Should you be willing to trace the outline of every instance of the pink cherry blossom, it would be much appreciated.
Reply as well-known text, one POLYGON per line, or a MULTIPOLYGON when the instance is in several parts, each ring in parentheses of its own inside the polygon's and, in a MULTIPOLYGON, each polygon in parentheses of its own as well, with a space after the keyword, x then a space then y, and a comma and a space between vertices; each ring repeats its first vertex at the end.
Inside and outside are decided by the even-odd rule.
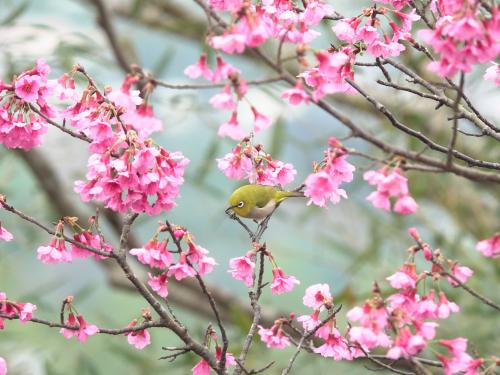
POLYGON ((37 306, 33 304, 29 303, 20 303, 16 304, 16 306, 19 311, 18 313, 19 319, 20 322, 25 323, 31 320, 34 312, 37 308, 37 306))
POLYGON ((217 36, 212 37, 209 42, 212 47, 216 49, 219 49, 227 54, 242 53, 245 49, 246 38, 245 35, 239 33, 233 29, 234 30, 227 30, 223 35, 217 36))
POLYGON ((314 353, 315 352, 325 357, 331 357, 335 360, 351 360, 352 356, 351 352, 348 346, 347 340, 343 337, 337 329, 332 326, 328 335, 325 340, 325 343, 319 347, 314 349, 314 353))
POLYGON ((34 103, 38 98, 38 92, 40 88, 40 84, 41 78, 36 75, 23 75, 15 81, 15 92, 18 97, 24 101, 30 103, 34 103))
POLYGON ((258 112, 256 108, 252 106, 251 109, 254 116, 254 129, 256 133, 258 133, 272 125, 272 119, 269 117, 259 112, 258 112))
POLYGON ((185 68, 184 73, 187 76, 192 79, 196 79, 197 78, 202 77, 208 80, 212 80, 213 76, 213 72, 208 68, 206 59, 207 59, 206 55, 204 52, 200 57, 197 63, 191 65, 185 68))
POLYGON ((401 270, 390 276, 386 278, 390 283, 393 288, 398 289, 415 289, 417 276, 415 272, 415 265, 406 263, 401 269, 401 270))
POLYGON ((259 325, 258 333, 261 338, 261 340, 265 343, 268 348, 282 349, 290 345, 290 341, 287 337, 283 335, 281 328, 281 324, 275 323, 272 328, 266 329, 259 325))
POLYGON ((330 293, 329 284, 316 284, 307 288, 305 294, 303 298, 303 304, 316 310, 324 309, 325 304, 332 305, 332 297, 330 293))
POLYGON ((401 196, 396 202, 394 206, 394 212, 404 215, 412 214, 416 212, 418 208, 418 206, 415 200, 411 196, 407 195, 408 196, 401 196))
POLYGON ((216 109, 230 110, 234 111, 236 108, 236 103, 231 92, 231 86, 228 84, 224 87, 222 92, 212 97, 209 101, 212 106, 216 109))
POLYGON ((324 208, 329 201, 336 205, 342 198, 347 198, 346 192, 338 187, 344 182, 350 182, 353 178, 354 166, 347 162, 347 156, 341 144, 336 139, 332 138, 329 141, 330 148, 325 151, 325 155, 320 165, 322 168, 307 177, 304 183, 305 187, 304 195, 310 198, 308 205, 312 203, 324 208))
POLYGON ((166 273, 163 273, 159 275, 155 276, 151 275, 151 273, 148 273, 148 284, 151 288, 154 291, 160 296, 164 298, 168 297, 168 278, 166 273))
POLYGON ((492 236, 491 238, 487 239, 481 241, 476 244, 476 250, 480 252, 484 255, 488 257, 496 258, 500 257, 500 233, 492 236))
POLYGON ((229 11, 233 12, 239 10, 243 4, 243 0, 209 0, 209 3, 215 10, 220 11, 229 11))
MULTIPOLYGON (((473 270, 468 267, 455 264, 452 268, 451 272, 455 278, 457 278, 462 284, 466 283, 469 278, 474 274, 473 270)), ((449 281, 451 285, 456 286, 458 285, 456 281, 449 277, 448 276, 448 281, 449 281)))
POLYGON ((367 198, 376 208, 380 208, 386 211, 391 211, 391 197, 397 198, 393 208, 394 212, 404 215, 415 213, 418 209, 418 205, 414 199, 410 196, 407 181, 407 179, 398 168, 394 168, 389 172, 386 166, 377 171, 368 171, 364 173, 363 178, 371 185, 376 186, 377 190, 371 193, 367 198))
MULTIPOLYGON (((105 242, 101 244, 101 239, 99 235, 94 235, 87 231, 85 231, 74 235, 74 239, 79 242, 89 247, 107 252, 112 252, 113 248, 109 244, 105 242)), ((85 249, 81 248, 76 245, 72 243, 71 246, 71 255, 73 259, 80 258, 87 258, 93 256, 98 260, 106 259, 106 257, 93 253, 85 249)))
POLYGON ((227 178, 239 180, 247 177, 251 173, 253 168, 251 159, 243 153, 241 152, 241 148, 238 144, 231 152, 227 154, 222 158, 216 159, 218 168, 225 174, 227 178))
POLYGON ((418 335, 413 335, 408 327, 403 327, 405 328, 400 329, 398 334, 395 339, 393 347, 387 352, 386 357, 391 359, 408 358, 413 356, 418 353, 425 348, 427 344, 425 340, 422 336, 418 335))
POLYGON ((287 100, 289 104, 295 106, 299 105, 303 103, 308 104, 310 100, 310 95, 304 90, 303 85, 303 79, 298 79, 295 87, 284 91, 280 97, 287 100))
POLYGON ((200 360, 191 370, 193 375, 210 375, 211 369, 210 365, 209 364, 206 360, 202 359, 200 359, 200 360))
POLYGON ((7 366, 6 360, 4 358, 0 357, 0 375, 6 375, 8 371, 7 366))
MULTIPOLYGON (((145 348, 146 346, 150 345, 151 341, 149 332, 146 330, 140 330, 138 331, 134 331, 128 332, 124 334, 127 338, 128 343, 133 346, 137 349, 141 350, 145 348)), ((133 320, 128 326, 128 328, 137 326, 137 320, 133 320)))
POLYGON ((12 240, 13 239, 13 235, 4 227, 3 227, 0 222, 0 240, 2 240, 8 242, 12 240))
POLYGON ((245 256, 233 258, 229 261, 230 269, 229 271, 234 279, 238 280, 242 280, 247 286, 253 286, 253 278, 255 266, 255 262, 252 259, 254 255, 250 253, 245 256))
POLYGON ((290 291, 294 289, 295 284, 300 284, 300 281, 293 276, 288 275, 284 274, 280 268, 274 268, 272 271, 273 275, 273 279, 271 283, 271 290, 273 294, 280 294, 285 293, 290 291))
POLYGON ((233 112, 230 119, 219 127, 218 134, 221 137, 226 137, 226 136, 235 140, 240 140, 244 138, 246 134, 240 126, 237 119, 237 112, 233 112))
POLYGON ((48 246, 42 246, 38 247, 37 252, 38 256, 36 257, 45 264, 53 263, 72 262, 72 256, 66 247, 64 239, 53 238, 48 246))
POLYGON ((493 63, 493 65, 488 68, 485 73, 483 77, 486 80, 492 81, 495 85, 496 86, 500 86, 500 64, 493 63))
POLYGON ((459 312, 460 308, 457 304, 448 300, 445 294, 441 291, 439 294, 438 316, 440 319, 444 319, 448 318, 451 313, 454 313, 459 312))
POLYGON ((315 25, 321 22, 322 19, 326 16, 328 16, 334 13, 334 9, 330 5, 326 3, 322 0, 309 0, 303 14, 303 18, 304 22, 308 25, 315 25))
POLYGON ((152 239, 141 248, 135 248, 130 250, 130 254, 137 256, 138 260, 142 263, 148 265, 152 268, 165 269, 173 262, 172 255, 168 249, 166 240, 160 241, 156 239, 152 239))
POLYGON ((72 326, 77 326, 79 329, 73 329, 61 328, 60 332, 66 339, 70 339, 72 337, 76 337, 78 342, 85 342, 89 336, 93 335, 99 332, 98 327, 94 325, 88 324, 85 320, 80 314, 76 319, 73 313, 69 313, 68 320, 67 318, 66 324, 72 326))
POLYGON ((321 322, 320 318, 319 320, 319 315, 320 311, 319 310, 315 310, 312 314, 308 315, 298 316, 297 321, 301 322, 305 331, 311 331, 318 326, 321 322))
POLYGON ((186 258, 186 254, 182 253, 180 257, 178 262, 170 266, 168 270, 168 276, 174 276, 177 280, 181 280, 188 277, 192 277, 196 275, 196 271, 188 264, 187 263, 186 258))

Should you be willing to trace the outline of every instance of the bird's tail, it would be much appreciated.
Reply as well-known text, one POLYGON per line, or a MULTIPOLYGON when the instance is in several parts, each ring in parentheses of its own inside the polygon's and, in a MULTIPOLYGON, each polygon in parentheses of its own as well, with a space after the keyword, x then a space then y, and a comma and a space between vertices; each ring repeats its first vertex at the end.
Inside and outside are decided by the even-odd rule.
POLYGON ((292 197, 304 197, 304 193, 303 192, 287 191, 278 191, 276 195, 277 195, 277 202, 281 202, 286 199, 292 197))

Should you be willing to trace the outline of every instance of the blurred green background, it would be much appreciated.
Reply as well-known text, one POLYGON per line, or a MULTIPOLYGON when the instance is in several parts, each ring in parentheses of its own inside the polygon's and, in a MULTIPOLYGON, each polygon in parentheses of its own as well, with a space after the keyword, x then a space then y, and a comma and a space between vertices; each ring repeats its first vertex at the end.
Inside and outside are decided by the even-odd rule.
MULTIPOLYGON (((313 283, 329 283, 336 301, 344 305, 344 311, 368 297, 373 280, 380 280, 383 290, 389 291, 385 280, 406 258, 406 249, 412 244, 406 233, 408 226, 416 226, 427 241, 476 271, 469 284, 493 298, 499 298, 500 265, 473 250, 476 242, 493 234, 499 227, 499 189, 443 174, 433 175, 409 172, 411 190, 420 205, 419 213, 410 217, 395 216, 375 209, 364 200, 371 190, 362 180, 362 171, 374 166, 362 158, 350 157, 357 169, 355 181, 346 186, 350 199, 325 210, 296 201, 283 205, 273 218, 264 238, 285 272, 296 276, 302 283, 291 293, 273 298, 267 289, 262 300, 265 311, 307 313, 301 302, 305 288, 313 283)), ((239 226, 224 215, 227 196, 239 184, 228 180, 217 170, 214 158, 229 152, 234 142, 217 138, 216 129, 228 114, 212 110, 207 99, 217 91, 175 91, 159 88, 154 94, 155 111, 164 122, 164 132, 155 136, 156 140, 169 150, 180 150, 191 160, 177 208, 160 218, 188 227, 201 245, 209 249, 219 264, 207 280, 246 304, 246 291, 241 282, 234 281, 227 272, 229 258, 242 255, 249 249, 248 239, 239 226)), ((16 1, 0 0, 0 79, 9 80, 15 73, 32 66, 38 57, 44 57, 53 68, 52 79, 79 62, 102 85, 120 86, 123 75, 96 20, 96 11, 91 2, 71 0, 16 1)), ((74 294, 77 308, 90 322, 107 327, 122 327, 139 314, 145 302, 132 293, 111 287, 102 268, 91 260, 44 267, 36 258, 36 247, 49 241, 49 236, 0 211, 0 220, 15 236, 15 242, 0 244, 0 289, 13 299, 38 304, 37 316, 57 321, 60 302, 69 294, 74 294)), ((124 337, 94 336, 84 345, 64 339, 55 329, 7 321, 7 328, 0 332, 0 355, 8 360, 10 374, 187 374, 197 359, 190 355, 182 357, 173 364, 157 360, 163 353, 160 347, 180 345, 174 335, 152 329, 152 345, 140 352, 129 346, 124 337)), ((186 66, 196 61, 203 48, 205 27, 203 14, 189 1, 148 0, 124 1, 107 1, 120 43, 127 55, 158 77, 172 83, 189 82, 182 72, 186 66)), ((310 172, 311 162, 320 159, 329 136, 344 137, 347 133, 341 125, 312 106, 289 108, 278 97, 284 85, 274 84, 266 87, 251 88, 249 97, 258 109, 276 119, 275 124, 256 137, 276 159, 293 163, 298 171, 297 184, 310 172)), ((445 286, 446 293, 463 308, 460 313, 440 323, 439 336, 449 338, 461 335, 468 337, 472 347, 484 356, 500 353, 500 321, 491 309, 479 304, 468 295, 445 286)), ((48 223, 58 218, 55 206, 18 153, 0 147, 0 190, 15 207, 48 223)), ((84 176, 88 153, 86 146, 51 129, 41 150, 64 183, 60 194, 91 215, 94 210, 79 203, 79 198, 72 190, 73 181, 84 176)), ((357 71, 359 78, 413 128, 420 129, 445 142, 449 133, 445 111, 435 111, 424 101, 369 85, 373 72, 357 71)), ((397 134, 358 97, 335 96, 333 104, 385 139, 418 150, 418 145, 397 134)), ((362 363, 339 363, 302 353, 295 368, 296 374, 367 373, 362 363)), ((482 71, 472 72, 467 90, 487 116, 497 121, 499 93, 481 82, 482 71)), ((260 367, 272 360, 277 361, 270 373, 279 373, 293 350, 269 351, 257 340, 249 356, 248 368, 260 367)), ((258 79, 274 75, 250 57, 230 57, 229 61, 241 68, 246 79, 258 79)), ((235 309, 230 329, 231 351, 238 353, 249 323, 248 318, 235 309)), ((482 159, 499 160, 500 150, 482 139, 459 145, 482 159)), ((192 311, 174 306, 195 336, 202 337, 208 321, 192 311)), ((151 236, 159 219, 142 217, 135 223, 134 234, 143 242, 151 236)), ((345 15, 355 14, 366 2, 337 1, 333 5, 345 15)), ((346 145, 368 152, 374 152, 360 141, 349 140, 346 145)), ((410 52, 407 59, 416 69, 423 70, 424 64, 410 52)), ((318 45, 327 45, 333 36, 327 27, 318 45)), ((106 236, 115 244, 112 230, 106 226, 106 236)), ((242 123, 249 130, 252 116, 246 116, 242 123)), ((345 321, 340 317, 338 326, 345 327, 345 321)))

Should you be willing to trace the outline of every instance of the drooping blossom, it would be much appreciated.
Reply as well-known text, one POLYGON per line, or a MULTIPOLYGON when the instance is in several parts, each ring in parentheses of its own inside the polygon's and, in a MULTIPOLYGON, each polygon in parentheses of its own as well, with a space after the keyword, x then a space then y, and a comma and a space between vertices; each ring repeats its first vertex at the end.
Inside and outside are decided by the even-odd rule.
POLYGON ((7 371, 8 372, 6 360, 2 357, 0 357, 0 375, 7 375, 7 371))
POLYGON ((495 85, 496 86, 500 86, 500 64, 493 63, 493 65, 488 68, 483 76, 485 80, 492 81, 495 85))
POLYGON ((386 357, 391 359, 408 358, 412 357, 418 353, 426 347, 426 340, 421 336, 417 334, 413 334, 408 327, 403 327, 405 328, 400 329, 396 337, 395 336, 394 346, 387 352, 386 357))
POLYGON ((346 192, 339 186, 344 182, 348 182, 352 181, 355 167, 347 161, 347 154, 345 150, 334 137, 329 139, 329 149, 325 151, 325 155, 322 161, 315 168, 316 171, 308 176, 304 182, 305 186, 304 195, 310 198, 308 205, 313 203, 321 207, 325 207, 328 201, 336 204, 340 202, 341 198, 347 198, 346 192))
POLYGON ((171 264, 173 260, 172 255, 167 247, 167 240, 159 241, 155 238, 149 241, 141 248, 135 248, 130 250, 130 254, 137 256, 138 260, 143 264, 148 265, 152 268, 165 269, 171 264))
POLYGON ((201 77, 211 81, 213 77, 213 73, 210 69, 207 64, 207 57, 205 53, 203 53, 197 62, 185 68, 184 74, 190 78, 195 79, 201 77))
MULTIPOLYGON (((193 375, 209 375, 212 370, 209 364, 206 360, 202 358, 191 370, 193 375)), ((234 357, 231 353, 226 353, 226 370, 231 366, 236 365, 236 361, 234 357)), ((220 346, 216 346, 216 358, 218 364, 222 356, 222 349, 220 346)))
POLYGON ((266 345, 269 349, 270 348, 282 349, 290 345, 290 340, 283 334, 282 329, 282 322, 278 320, 271 328, 267 329, 259 325, 258 333, 261 339, 266 345))
POLYGON ((274 186, 278 185, 282 186, 288 184, 293 181, 297 172, 292 164, 273 159, 271 155, 265 152, 262 145, 255 146, 248 141, 248 138, 244 138, 233 150, 222 158, 217 159, 218 168, 229 178, 239 180, 245 178, 251 183, 274 186))
POLYGON ((293 276, 287 275, 278 267, 272 269, 273 279, 271 283, 271 290, 273 294, 280 294, 288 292, 292 290, 295 286, 295 284, 300 284, 300 281, 293 276))
POLYGON ((303 85, 303 79, 298 79, 296 84, 293 88, 286 90, 282 93, 281 98, 287 100, 289 104, 295 106, 299 105, 303 103, 308 104, 311 98, 309 94, 304 90, 303 85))
POLYGON ((68 318, 65 323, 66 325, 78 327, 77 329, 60 328, 60 332, 66 339, 70 339, 72 337, 76 337, 78 342, 84 342, 91 336, 99 332, 99 330, 97 326, 90 324, 86 322, 82 315, 75 317, 73 313, 69 313, 68 318))
POLYGON ((340 332, 332 325, 326 324, 324 330, 318 330, 318 332, 322 331, 321 337, 325 340, 324 344, 316 348, 314 348, 314 352, 319 354, 324 357, 330 357, 336 360, 352 360, 353 357, 346 338, 340 334, 340 332))
POLYGON ((375 207, 380 208, 387 211, 391 211, 391 203, 390 198, 395 198, 396 200, 393 209, 394 212, 404 215, 415 213, 418 209, 418 205, 410 195, 407 178, 403 175, 399 168, 393 168, 390 172, 386 166, 381 169, 376 171, 368 171, 364 173, 363 178, 371 185, 376 186, 377 190, 371 193, 367 198, 375 207))
POLYGON ((318 326, 321 322, 320 318, 319 320, 319 315, 320 311, 319 310, 315 310, 312 314, 299 316, 297 319, 297 321, 301 322, 305 331, 311 331, 318 326))
POLYGON ((170 266, 168 270, 168 276, 174 276, 177 280, 181 280, 188 277, 192 277, 196 275, 196 271, 187 262, 185 253, 182 253, 180 257, 178 262, 170 266))
POLYGON ((0 223, 0 240, 2 240, 8 242, 12 240, 13 238, 13 236, 6 228, 2 226, 1 221, 0 223))
POLYGON ((251 159, 242 151, 241 145, 237 145, 231 152, 227 154, 222 158, 216 159, 218 168, 225 174, 227 178, 239 180, 245 178, 252 173, 253 168, 251 159))
MULTIPOLYGON (((128 343, 133 346, 137 349, 142 350, 151 343, 151 339, 148 330, 140 330, 138 331, 133 331, 124 333, 127 338, 128 343)), ((134 319, 127 327, 129 328, 137 326, 137 320, 134 319)))
POLYGON ((253 278, 255 266, 255 262, 252 260, 254 256, 250 251, 247 255, 230 259, 229 263, 230 267, 229 271, 234 279, 238 280, 242 280, 247 286, 253 286, 253 278))
POLYGON ((417 275, 415 271, 415 264, 406 263, 401 269, 401 270, 390 276, 386 278, 390 283, 393 288, 398 289, 413 289, 416 285, 417 275))
MULTIPOLYGON (((7 300, 6 294, 0 291, 0 313, 4 314, 9 317, 17 316, 18 320, 22 323, 26 323, 32 319, 33 314, 37 308, 37 306, 31 303, 18 302, 7 300)), ((3 320, 4 319, 0 318, 0 329, 3 329, 3 320)))
POLYGON ((232 139, 237 141, 241 140, 246 136, 246 132, 242 129, 238 121, 237 117, 237 113, 236 111, 231 114, 230 118, 226 123, 221 124, 218 130, 218 135, 221 137, 228 137, 232 139))
MULTIPOLYGON (((99 235, 94 235, 88 231, 83 231, 85 232, 78 233, 74 235, 74 239, 79 242, 91 248, 101 250, 109 253, 113 251, 112 246, 105 242, 101 243, 101 239, 99 235)), ((73 259, 80 258, 84 259, 93 256, 98 260, 107 259, 103 256, 98 254, 93 253, 90 251, 79 247, 75 244, 71 242, 71 255, 73 259)))
POLYGON ((434 29, 423 29, 418 33, 425 43, 431 46, 439 56, 428 65, 428 69, 443 77, 452 77, 458 72, 470 72, 474 64, 485 63, 495 60, 500 52, 500 35, 497 30, 500 14, 497 9, 489 17, 485 17, 484 13, 479 10, 480 2, 449 2, 442 0, 436 2, 439 13, 434 29))
POLYGON ((231 85, 227 83, 224 87, 222 91, 214 96, 208 102, 216 109, 229 110, 234 111, 236 108, 236 103, 231 92, 231 85))
POLYGON ((155 276, 151 275, 151 273, 148 273, 148 284, 151 288, 154 291, 159 295, 165 299, 168 295, 168 278, 166 273, 163 273, 159 275, 155 276))
POLYGON ((258 133, 272 125, 272 119, 269 117, 260 112, 254 107, 252 105, 251 110, 254 116, 254 129, 255 133, 258 133))
POLYGON ((481 241, 476 244, 476 250, 480 252, 484 255, 488 257, 496 258, 500 257, 500 234, 496 234, 491 237, 492 238, 486 239, 481 241))
POLYGON ((38 247, 37 252, 37 258, 45 264, 71 262, 73 258, 71 252, 67 248, 64 239, 60 238, 54 237, 48 246, 42 246, 38 247))
MULTIPOLYGON (((460 283, 465 284, 469 278, 474 274, 473 270, 468 267, 464 266, 459 266, 458 264, 454 264, 451 269, 451 273, 460 283)), ((456 286, 459 284, 456 281, 450 277, 448 277, 448 281, 449 281, 451 285, 456 286)))

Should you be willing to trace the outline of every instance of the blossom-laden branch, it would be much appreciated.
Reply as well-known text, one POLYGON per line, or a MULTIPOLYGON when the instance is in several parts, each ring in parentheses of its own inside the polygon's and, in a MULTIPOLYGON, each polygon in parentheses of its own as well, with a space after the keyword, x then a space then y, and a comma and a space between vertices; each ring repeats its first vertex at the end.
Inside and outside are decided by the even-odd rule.
MULTIPOLYGON (((102 334, 115 335, 121 335, 126 333, 130 333, 142 331, 151 328, 165 328, 165 324, 159 321, 147 321, 139 325, 116 329, 105 328, 99 327, 98 333, 102 334)), ((32 317, 29 322, 47 326, 51 328, 62 328, 75 331, 79 330, 80 327, 77 325, 73 325, 63 324, 56 322, 38 318, 32 317)), ((18 320, 20 319, 19 315, 8 315, 0 312, 0 318, 11 320, 18 320)))

